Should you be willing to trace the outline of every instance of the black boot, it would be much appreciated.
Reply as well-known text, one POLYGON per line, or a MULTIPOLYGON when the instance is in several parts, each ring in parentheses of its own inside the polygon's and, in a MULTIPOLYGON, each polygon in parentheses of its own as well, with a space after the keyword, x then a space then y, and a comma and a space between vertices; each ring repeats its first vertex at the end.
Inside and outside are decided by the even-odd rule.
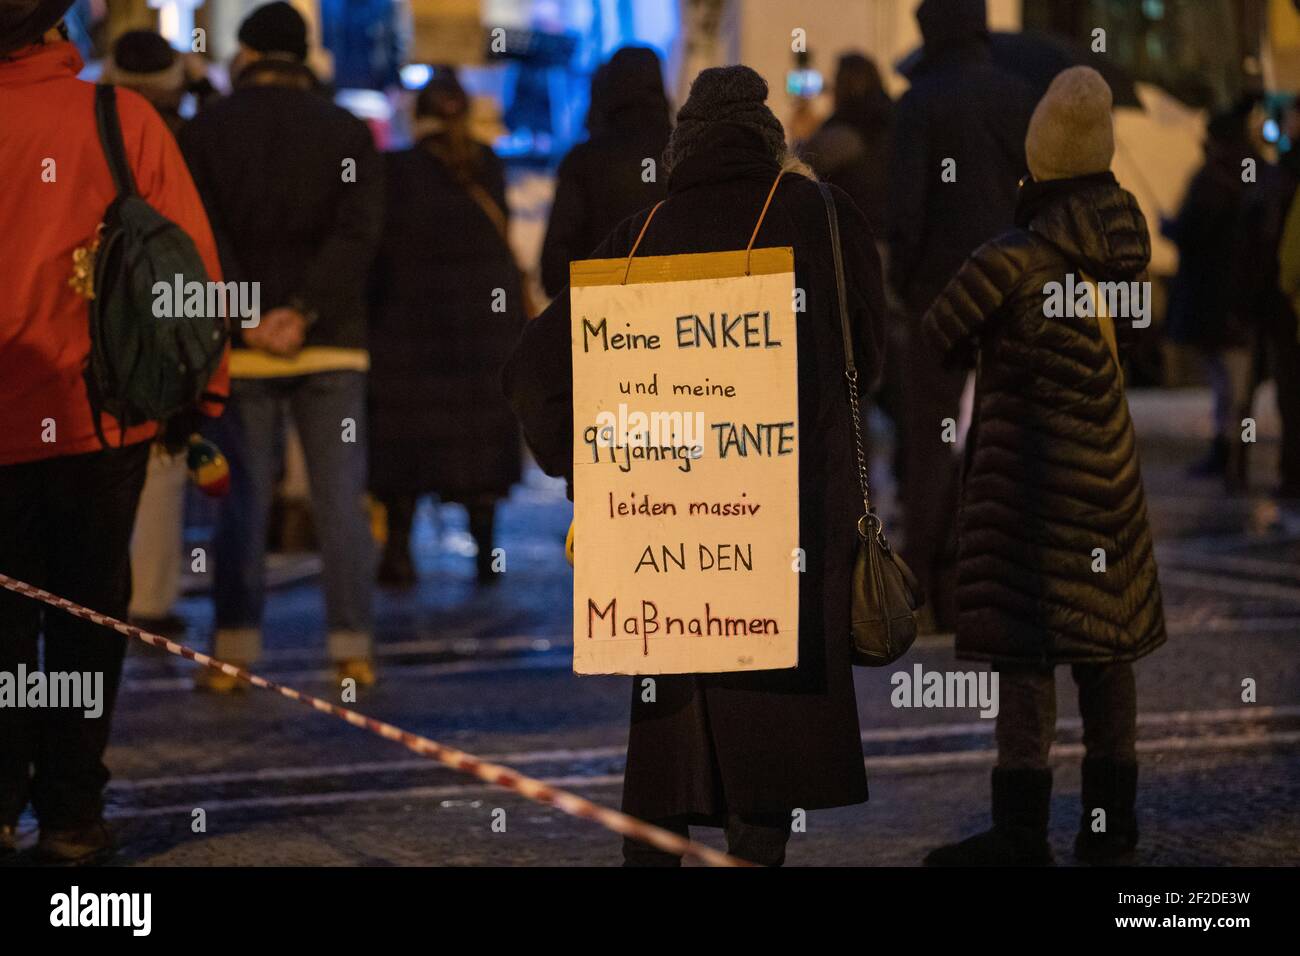
POLYGON ((1054 863, 1047 837, 1051 790, 1051 769, 1012 769, 994 768, 992 775, 992 792, 993 828, 957 843, 936 848, 925 857, 924 864, 928 866, 1042 866, 1054 863))
POLYGON ((40 830, 35 858, 42 863, 69 866, 99 865, 105 862, 115 854, 117 845, 114 836, 101 818, 86 826, 69 830, 50 830, 44 827, 40 830))
POLYGON ((1085 758, 1082 767, 1082 811, 1079 830, 1075 844, 1075 857, 1082 862, 1100 864, 1123 862, 1131 855, 1138 841, 1138 830, 1135 810, 1138 768, 1136 763, 1123 762, 1108 758, 1085 758), (1103 823, 1097 810, 1104 811, 1104 830, 1097 830, 1103 823))

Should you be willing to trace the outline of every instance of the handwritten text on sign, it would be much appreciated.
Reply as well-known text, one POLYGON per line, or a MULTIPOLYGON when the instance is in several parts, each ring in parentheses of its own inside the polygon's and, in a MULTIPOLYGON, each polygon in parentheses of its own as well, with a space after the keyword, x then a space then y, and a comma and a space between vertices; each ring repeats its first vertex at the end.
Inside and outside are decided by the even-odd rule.
POLYGON ((751 275, 745 276, 743 252, 635 259, 632 283, 621 285, 624 260, 575 263, 571 294, 574 403, 575 573, 574 610, 574 670, 582 674, 709 673, 797 666, 798 424, 793 262, 789 249, 756 250, 751 275))

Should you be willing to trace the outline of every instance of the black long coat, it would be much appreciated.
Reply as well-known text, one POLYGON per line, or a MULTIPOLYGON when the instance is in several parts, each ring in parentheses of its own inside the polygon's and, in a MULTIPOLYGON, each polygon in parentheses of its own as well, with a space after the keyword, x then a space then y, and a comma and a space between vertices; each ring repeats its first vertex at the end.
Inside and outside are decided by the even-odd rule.
POLYGON ((919 319, 973 250, 1012 226, 1018 182, 1025 172, 1024 141, 1036 98, 1029 84, 994 64, 981 20, 957 17, 929 25, 921 62, 910 75, 911 85, 895 106, 887 205, 890 282, 905 306, 908 331, 904 347, 906 376, 902 384, 901 496, 907 524, 903 553, 929 595, 938 626, 951 627, 951 515, 955 502, 956 469, 949 446, 942 441, 942 420, 956 417, 966 374, 941 368, 919 333, 919 319))
POLYGON ((971 36, 953 39, 939 52, 927 52, 910 77, 911 85, 895 105, 889 178, 888 212, 891 282, 911 312, 920 317, 975 248, 1012 226, 1017 186, 1025 171, 1024 141, 1037 97, 1025 81, 994 64, 986 39, 971 36), (952 160, 952 181, 944 180, 945 161, 952 160))
POLYGON ((1248 345, 1251 341, 1250 311, 1234 282, 1240 236, 1235 229, 1245 197, 1264 190, 1253 185, 1248 187, 1241 181, 1241 160, 1248 157, 1245 148, 1212 142, 1207 148, 1207 163, 1193 176, 1176 218, 1165 225, 1165 234, 1177 244, 1180 262, 1169 291, 1168 326, 1170 337, 1174 342, 1209 350, 1248 345))
MULTIPOLYGON (((1095 317, 1047 317, 1044 286, 1081 273, 1100 281, 1144 279, 1150 251, 1146 222, 1132 196, 1112 182, 1091 184, 1049 199, 1027 222, 977 250, 924 317, 928 333, 950 359, 978 355, 976 405, 959 517, 957 652, 961 657, 1033 664, 1102 663, 1136 659, 1162 644, 1166 633, 1134 431, 1119 371, 1095 317), (1095 548, 1105 552, 1105 571, 1094 570, 1095 548)), ((1133 329, 1130 319, 1115 318, 1117 334, 1133 329)))
MULTIPOLYGON (((521 444, 517 423, 499 388, 499 375, 524 323, 519 277, 511 252, 489 216, 427 148, 418 146, 386 156, 388 196, 385 229, 371 284, 370 373, 371 488, 381 495, 435 493, 448 500, 506 495, 521 474, 521 444)), ((503 211, 506 207, 503 165, 489 149, 480 146, 477 180, 503 211)))
MULTIPOLYGON (((800 431, 800 542, 807 555, 807 570, 801 578, 799 664, 796 669, 732 674, 659 676, 656 704, 642 703, 634 685, 623 806, 630 813, 652 819, 678 815, 715 823, 723 812, 783 811, 845 805, 865 801, 867 793, 849 652, 850 574, 861 502, 856 483, 826 209, 814 183, 787 174, 777 191, 755 244, 760 247, 794 246, 796 285, 807 292, 807 311, 798 317, 798 374, 800 431)), ((669 179, 669 197, 644 236, 638 255, 695 253, 744 248, 778 168, 752 134, 733 128, 678 165, 669 179)), ((569 299, 565 293, 527 330, 507 369, 506 386, 539 461, 549 473, 571 478, 572 379, 569 299)), ((843 193, 836 189, 857 354, 864 379, 874 378, 880 363, 882 300, 880 266, 867 222, 843 193)), ((626 256, 646 218, 645 210, 620 224, 595 252, 597 257, 626 256)), ((600 555, 583 555, 580 543, 577 560, 600 560, 600 555)))

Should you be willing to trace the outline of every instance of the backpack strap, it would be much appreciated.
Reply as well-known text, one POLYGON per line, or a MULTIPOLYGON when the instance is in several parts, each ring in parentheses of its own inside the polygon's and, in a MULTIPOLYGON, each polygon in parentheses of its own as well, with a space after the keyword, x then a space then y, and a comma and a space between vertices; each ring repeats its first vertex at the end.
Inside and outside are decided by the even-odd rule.
POLYGON ((135 194, 136 190, 133 177, 125 151, 117 106, 116 91, 112 84, 96 84, 95 93, 95 109, 98 134, 118 196, 135 194))

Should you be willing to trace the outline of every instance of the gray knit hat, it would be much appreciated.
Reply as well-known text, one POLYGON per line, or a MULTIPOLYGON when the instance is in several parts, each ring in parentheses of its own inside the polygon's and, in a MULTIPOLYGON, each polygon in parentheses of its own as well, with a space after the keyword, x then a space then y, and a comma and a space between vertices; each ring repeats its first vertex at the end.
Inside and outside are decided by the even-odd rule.
POLYGON ((1033 113, 1025 143, 1026 157, 1030 173, 1036 181, 1063 179, 1104 172, 1109 169, 1115 150, 1110 87, 1100 73, 1087 66, 1076 66, 1065 70, 1056 76, 1033 113))
POLYGON ((677 114, 677 123, 663 155, 665 166, 669 171, 689 156, 703 141, 706 133, 720 125, 729 125, 751 130, 763 140, 775 159, 786 152, 785 132, 781 123, 765 103, 768 93, 768 84, 756 71, 744 65, 708 68, 700 72, 693 82, 688 98, 677 114))

